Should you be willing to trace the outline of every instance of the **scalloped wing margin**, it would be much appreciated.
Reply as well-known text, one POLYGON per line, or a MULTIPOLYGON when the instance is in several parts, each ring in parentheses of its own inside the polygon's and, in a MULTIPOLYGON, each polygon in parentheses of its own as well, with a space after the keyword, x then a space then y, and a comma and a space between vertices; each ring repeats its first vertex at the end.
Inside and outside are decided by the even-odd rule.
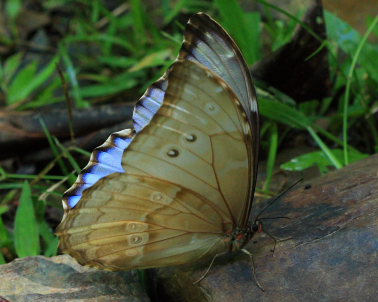
POLYGON ((125 172, 122 166, 122 158, 123 154, 132 141, 136 133, 142 131, 145 126, 149 124, 151 120, 163 103, 165 92, 168 85, 167 80, 165 80, 166 74, 161 79, 154 83, 145 93, 137 103, 134 109, 133 118, 133 125, 134 129, 127 129, 111 134, 104 144, 94 149, 87 165, 81 172, 72 187, 65 192, 63 196, 63 205, 65 209, 69 209, 75 207, 80 200, 82 196, 83 191, 94 185, 98 180, 116 172, 125 172))

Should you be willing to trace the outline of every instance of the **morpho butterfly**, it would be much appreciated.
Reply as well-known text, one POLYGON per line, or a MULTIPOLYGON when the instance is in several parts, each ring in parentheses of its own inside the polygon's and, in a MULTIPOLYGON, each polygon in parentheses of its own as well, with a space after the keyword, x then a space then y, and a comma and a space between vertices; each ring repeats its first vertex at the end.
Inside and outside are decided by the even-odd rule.
POLYGON ((165 74, 147 90, 135 106, 133 117, 133 129, 127 129, 111 134, 104 144, 94 150, 87 166, 82 170, 73 186, 63 196, 64 216, 57 230, 61 249, 75 258, 82 264, 112 270, 125 270, 185 264, 207 257, 211 258, 222 253, 241 249, 259 229, 259 222, 249 224, 249 218, 256 181, 259 143, 259 120, 256 94, 248 68, 237 45, 221 26, 206 14, 198 13, 190 18, 184 34, 184 41, 177 59, 165 74))

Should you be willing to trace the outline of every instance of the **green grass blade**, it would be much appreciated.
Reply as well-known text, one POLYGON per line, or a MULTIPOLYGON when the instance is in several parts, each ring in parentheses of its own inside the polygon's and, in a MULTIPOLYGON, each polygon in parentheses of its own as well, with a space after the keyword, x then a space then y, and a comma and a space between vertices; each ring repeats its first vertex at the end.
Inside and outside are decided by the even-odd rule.
POLYGON ((22 59, 23 54, 20 52, 11 56, 6 60, 4 65, 2 69, 3 73, 3 75, 1 79, 3 81, 3 85, 5 83, 9 83, 12 78, 17 70, 20 66, 22 59))
POLYGON ((318 35, 305 23, 299 19, 295 16, 286 11, 275 5, 271 4, 264 0, 255 0, 258 2, 264 5, 281 13, 294 21, 299 24, 308 32, 317 40, 320 42, 323 42, 323 39, 318 35))
POLYGON ((306 117, 302 112, 297 110, 289 105, 278 102, 273 99, 260 98, 260 102, 259 104, 261 115, 265 116, 276 121, 287 125, 293 127, 307 130, 321 149, 329 159, 332 164, 338 169, 342 167, 342 165, 332 153, 332 152, 321 139, 316 133, 312 127, 311 120, 306 117))
POLYGON ((244 49, 250 57, 251 63, 252 64, 258 61, 262 58, 262 45, 261 30, 262 32, 261 25, 261 18, 260 13, 257 12, 245 13, 245 21, 247 29, 248 37, 246 37, 246 49, 244 49))
POLYGON ((29 184, 25 181, 22 188, 22 193, 20 199, 19 205, 16 212, 15 221, 14 231, 15 249, 18 257, 24 257, 29 256, 38 255, 40 251, 40 247, 38 227, 37 221, 35 215, 34 207, 29 184))
MULTIPOLYGON (((325 17, 327 29, 327 33, 329 42, 336 45, 351 57, 354 56, 363 38, 361 34, 355 29, 347 23, 330 12, 326 11, 325 13, 325 17)), ((378 47, 367 40, 363 48, 362 54, 360 55, 358 65, 364 69, 370 75, 368 76, 372 78, 376 81, 378 81, 378 60, 376 59, 378 56, 378 47)), ((369 27, 374 26, 374 18, 372 22, 369 27)), ((346 80, 347 73, 346 71, 345 76, 346 80)))
MULTIPOLYGON (((315 124, 312 126, 314 130, 318 133, 342 147, 343 145, 343 140, 342 140, 335 136, 334 135, 323 128, 315 124)), ((351 146, 349 146, 349 149, 352 151, 357 152, 359 151, 351 146)))
POLYGON ((137 45, 144 46, 147 40, 146 40, 148 35, 146 27, 146 15, 143 8, 141 0, 131 0, 131 14, 133 19, 134 31, 134 41, 137 45))
POLYGON ((267 174, 265 183, 264 187, 264 191, 269 190, 269 187, 272 179, 275 162, 277 154, 278 146, 278 131, 277 124, 273 122, 272 124, 271 122, 270 133, 271 131, 269 142, 269 150, 267 162, 266 174, 267 174))
MULTIPOLYGON (((0 206, 0 216, 5 213, 8 212, 9 208, 6 206, 0 206)), ((1 237, 1 232, 0 234, 0 239, 1 237)))
POLYGON ((77 73, 73 63, 70 57, 66 48, 65 47, 61 47, 60 49, 60 53, 62 57, 63 63, 64 61, 65 70, 68 76, 69 82, 72 90, 72 94, 76 104, 78 108, 88 107, 88 102, 84 101, 81 94, 80 87, 77 77, 77 73))
POLYGON ((9 242, 10 242, 10 238, 9 233, 6 227, 3 222, 1 215, 5 213, 9 210, 9 208, 5 206, 0 206, 0 248, 5 247, 6 247, 9 242))
MULTIPOLYGON (((328 158, 325 155, 323 151, 314 151, 309 153, 303 154, 291 159, 291 160, 280 165, 282 169, 288 171, 302 171, 309 168, 313 166, 318 166, 322 174, 329 172, 328 167, 332 165, 328 158)), ((358 151, 351 151, 351 161, 354 162, 363 159, 369 156, 358 151)), ((332 149, 332 152, 339 161, 343 160, 343 149, 332 149)))
POLYGON ((25 110, 30 109, 37 108, 50 104, 59 102, 62 98, 56 96, 56 90, 60 88, 61 88, 62 84, 59 78, 57 77, 53 79, 52 79, 48 86, 43 89, 42 91, 38 91, 38 95, 33 96, 32 100, 22 105, 20 105, 19 110, 25 110))
POLYGON ((16 102, 24 99, 28 94, 23 91, 25 86, 27 86, 30 79, 34 77, 37 71, 38 66, 38 62, 39 61, 35 60, 26 65, 20 70, 19 71, 11 82, 8 86, 7 103, 10 104, 16 103, 16 102))
POLYGON ((68 148, 67 149, 67 150, 76 152, 89 158, 91 154, 92 153, 78 147, 73 146, 68 148))
POLYGON ((366 42, 370 34, 378 22, 378 14, 376 16, 361 40, 353 57, 352 62, 347 77, 345 96, 343 104, 343 139, 344 161, 345 165, 349 164, 348 147, 348 109, 350 94, 350 89, 353 73, 355 69, 356 65, 362 49, 366 42))
POLYGON ((54 141, 53 137, 46 126, 46 125, 43 120, 44 119, 40 119, 40 124, 41 122, 42 127, 47 139, 52 152, 57 160, 58 164, 62 171, 64 175, 67 175, 69 172, 64 163, 58 150, 54 141))
POLYGON ((283 124, 293 127, 301 129, 307 129, 307 127, 311 126, 311 122, 304 114, 293 107, 283 103, 277 101, 273 99, 269 99, 264 97, 260 97, 259 102, 259 106, 261 115, 274 120, 283 124))
POLYGON ((239 4, 236 0, 215 0, 215 2, 222 18, 222 24, 230 33, 237 42, 248 64, 253 64, 258 59, 261 48, 260 37, 260 15, 255 13, 245 14, 239 4))
POLYGON ((3 15, 10 17, 10 19, 14 20, 19 14, 22 11, 23 7, 23 1, 21 0, 13 0, 11 1, 5 1, 5 5, 3 2, 2 7, 3 5, 2 9, 4 9, 4 4, 5 6, 6 13, 3 15))
POLYGON ((313 129, 312 127, 307 127, 307 129, 310 134, 321 149, 335 168, 339 169, 343 166, 337 158, 336 158, 332 152, 320 138, 313 129))
POLYGON ((164 24, 167 24, 177 17, 177 16, 183 8, 187 6, 187 0, 178 0, 180 1, 175 1, 173 8, 169 7, 168 3, 164 3, 163 5, 164 19, 164 24))
POLYGON ((44 256, 49 257, 56 256, 58 253, 59 239, 58 237, 54 237, 54 239, 50 241, 44 253, 44 256))
POLYGON ((6 262, 4 257, 1 251, 0 252, 0 264, 5 264, 6 262))
POLYGON ((49 257, 55 255, 57 251, 57 239, 54 235, 50 227, 46 221, 42 220, 39 224, 39 231, 43 240, 45 243, 47 247, 43 254, 47 257, 49 257))
MULTIPOLYGON (((77 173, 80 173, 81 169, 80 167, 74 158, 68 150, 68 149, 64 147, 65 146, 61 144, 58 139, 55 138, 55 144, 61 151, 68 160, 73 168, 74 168, 77 173)), ((73 175, 69 178, 72 180, 73 175)), ((66 175, 68 174, 67 172, 66 175)))
POLYGON ((37 61, 31 63, 23 70, 18 74, 16 78, 9 87, 9 93, 8 101, 11 105, 16 102, 21 101, 30 96, 31 93, 33 92, 48 80, 52 75, 55 71, 56 67, 56 63, 58 62, 58 57, 56 57, 51 60, 51 62, 39 72, 37 74, 37 61), (19 88, 22 87, 22 89, 19 88))
POLYGON ((159 50, 148 54, 128 70, 129 72, 133 72, 141 70, 147 68, 158 66, 165 65, 166 63, 173 54, 171 49, 162 49, 164 50, 159 50))
POLYGON ((137 47, 130 42, 121 37, 114 36, 110 36, 106 34, 99 33, 87 34, 77 33, 79 34, 68 36, 61 42, 61 49, 67 53, 64 48, 69 48, 69 44, 74 44, 86 42, 89 43, 97 43, 103 44, 110 43, 123 48, 133 53, 137 51, 137 47))
POLYGON ((137 86, 137 81, 135 75, 137 73, 125 72, 117 76, 112 77, 109 81, 99 84, 94 84, 86 86, 81 88, 81 96, 85 98, 96 97, 101 97, 101 96, 114 94, 131 88, 137 86))

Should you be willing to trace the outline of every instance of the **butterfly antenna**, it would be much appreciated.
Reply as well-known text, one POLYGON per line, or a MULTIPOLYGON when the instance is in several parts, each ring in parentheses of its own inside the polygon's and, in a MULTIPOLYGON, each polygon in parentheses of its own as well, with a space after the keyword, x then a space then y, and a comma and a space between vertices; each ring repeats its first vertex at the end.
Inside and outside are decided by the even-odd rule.
MULTIPOLYGON (((303 181, 303 178, 301 178, 294 183, 285 190, 280 193, 275 197, 266 205, 264 207, 259 213, 256 217, 255 221, 259 220, 260 215, 275 202, 290 191, 292 189, 299 183, 303 181)), ((281 217, 284 218, 289 218, 287 217, 281 217)))

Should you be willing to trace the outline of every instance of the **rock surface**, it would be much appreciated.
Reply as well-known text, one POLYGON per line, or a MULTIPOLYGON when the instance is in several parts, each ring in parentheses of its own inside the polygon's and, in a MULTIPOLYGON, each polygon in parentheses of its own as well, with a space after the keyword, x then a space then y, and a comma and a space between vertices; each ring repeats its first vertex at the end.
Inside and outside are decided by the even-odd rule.
MULTIPOLYGON (((378 301, 378 288, 376 282, 378 276, 378 154, 310 182, 306 182, 271 205, 264 213, 263 217, 289 216, 291 219, 264 220, 264 229, 275 237, 288 240, 278 242, 273 254, 271 250, 274 246, 273 240, 264 233, 258 233, 245 248, 254 254, 256 277, 266 292, 259 289, 253 276, 251 262, 248 256, 240 252, 230 257, 218 258, 205 279, 195 286, 193 284, 207 269, 209 263, 198 263, 194 265, 148 270, 152 274, 156 301, 231 301, 235 302, 256 301, 378 301)), ((140 283, 136 272, 108 272, 80 266, 70 256, 61 256, 50 258, 39 256, 19 259, 0 267, 0 296, 12 302, 27 301, 150 301, 140 283)), ((253 215, 259 214, 259 206, 253 209, 253 215)))
MULTIPOLYGON (((275 243, 264 233, 258 234, 246 247, 254 256, 256 275, 265 292, 258 288, 252 273, 250 260, 244 253, 238 253, 231 259, 217 259, 209 274, 196 286, 191 285, 207 270, 208 264, 158 269, 155 277, 159 294, 164 297, 164 301, 232 301, 236 302, 255 301, 378 301, 378 164, 378 154, 320 178, 310 183, 305 183, 276 202, 264 212, 264 217, 288 216, 292 219, 277 219, 264 221, 264 229, 274 236, 280 238, 290 238, 277 244, 274 254, 270 251, 275 243)), ((258 209, 254 209, 253 214, 258 213, 258 209)))
POLYGON ((71 301, 99 302, 112 301, 144 302, 149 300, 138 280, 137 272, 118 272, 102 271, 91 268, 83 267, 78 264, 69 256, 64 255, 51 258, 47 258, 40 256, 18 259, 8 264, 0 266, 0 296, 12 302, 28 302, 41 301, 46 302, 71 301))

